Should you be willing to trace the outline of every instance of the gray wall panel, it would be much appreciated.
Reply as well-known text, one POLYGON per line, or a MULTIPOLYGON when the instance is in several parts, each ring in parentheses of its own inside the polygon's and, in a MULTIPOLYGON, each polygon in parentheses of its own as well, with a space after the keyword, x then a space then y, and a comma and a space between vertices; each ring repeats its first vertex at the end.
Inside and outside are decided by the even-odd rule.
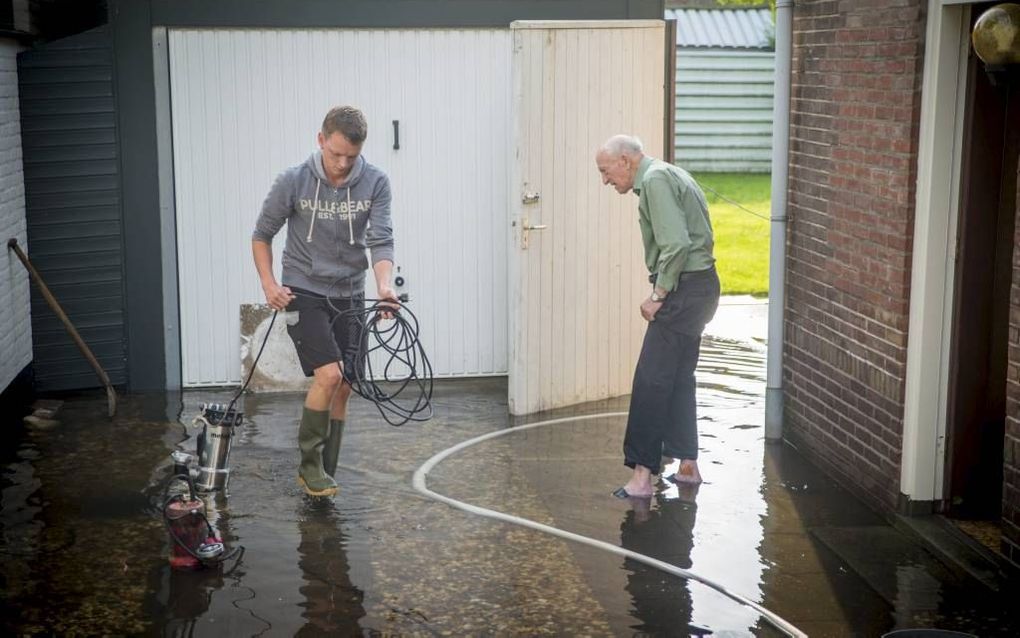
MULTIPOLYGON (((108 28, 103 27, 22 53, 19 57, 19 85, 22 126, 29 256, 115 385, 127 383, 123 265, 124 261, 116 125, 113 109, 113 83, 112 44, 108 28)), ((100 386, 100 382, 38 292, 33 287, 32 300, 33 346, 37 388, 41 391, 67 390, 100 386)))
POLYGON ((112 24, 115 56, 117 61, 115 87, 118 135, 120 140, 120 170, 123 187, 121 193, 124 216, 125 271, 130 275, 125 279, 127 323, 129 382, 131 390, 162 390, 166 388, 162 283, 162 251, 153 67, 152 26, 148 2, 111 0, 111 15, 117 17, 112 24))
POLYGON ((419 27, 505 27, 515 20, 540 20, 563 19, 581 20, 635 18, 662 19, 664 12, 664 0, 347 0, 341 4, 333 0, 265 0, 257 3, 246 0, 151 0, 153 25, 211 27, 215 26, 313 28, 344 27, 404 28, 419 27))

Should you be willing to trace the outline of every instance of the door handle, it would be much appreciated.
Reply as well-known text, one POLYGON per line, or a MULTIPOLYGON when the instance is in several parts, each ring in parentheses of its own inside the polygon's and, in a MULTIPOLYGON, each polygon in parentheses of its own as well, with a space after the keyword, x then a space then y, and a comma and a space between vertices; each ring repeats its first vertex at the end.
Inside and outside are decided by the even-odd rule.
POLYGON ((529 231, 538 231, 548 229, 548 224, 530 224, 528 219, 526 218, 522 220, 521 229, 521 249, 527 249, 529 244, 529 231))

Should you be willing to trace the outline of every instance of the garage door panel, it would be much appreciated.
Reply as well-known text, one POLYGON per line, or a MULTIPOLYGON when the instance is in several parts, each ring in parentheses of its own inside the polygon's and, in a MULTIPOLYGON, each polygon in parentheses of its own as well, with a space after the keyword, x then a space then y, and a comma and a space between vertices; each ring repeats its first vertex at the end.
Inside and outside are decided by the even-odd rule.
MULTIPOLYGON (((391 176, 397 261, 412 299, 411 306, 422 322, 422 336, 438 376, 505 374, 507 367, 507 181, 509 153, 510 48, 507 30, 171 30, 170 63, 183 381, 186 386, 240 382, 238 307, 264 300, 250 255, 250 232, 267 191, 280 170, 303 161, 316 147, 315 136, 326 110, 338 103, 360 106, 369 120, 369 136, 362 153, 391 176), (400 122, 400 149, 394 149, 393 120, 400 122)), ((274 245, 275 265, 279 277, 283 230, 274 245)))

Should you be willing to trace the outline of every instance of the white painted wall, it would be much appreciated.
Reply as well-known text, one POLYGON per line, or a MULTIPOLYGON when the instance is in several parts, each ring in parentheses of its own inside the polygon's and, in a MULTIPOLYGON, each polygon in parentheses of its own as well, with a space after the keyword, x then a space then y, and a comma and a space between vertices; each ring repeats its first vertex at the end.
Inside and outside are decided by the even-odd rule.
POLYGON ((29 279, 26 271, 13 252, 6 249, 6 241, 12 237, 16 238, 24 251, 28 252, 26 228, 17 67, 17 53, 22 49, 16 42, 0 40, 0 239, 4 247, 4 255, 0 260, 0 391, 5 390, 13 379, 32 360, 32 336, 31 332, 29 279))
MULTIPOLYGON (((171 30, 169 43, 183 381, 186 386, 237 384, 240 380, 239 305, 265 301, 250 257, 250 235, 260 206, 275 176, 285 168, 303 161, 316 147, 315 136, 330 106, 349 102, 363 109, 370 125, 363 156, 391 175, 397 262, 423 329, 421 335, 437 376, 505 374, 507 370, 507 226, 510 122, 510 43, 508 30, 245 30, 171 30), (392 150, 392 120, 400 120, 400 150, 392 150)), ((278 269, 283 243, 283 230, 274 244, 278 269)))

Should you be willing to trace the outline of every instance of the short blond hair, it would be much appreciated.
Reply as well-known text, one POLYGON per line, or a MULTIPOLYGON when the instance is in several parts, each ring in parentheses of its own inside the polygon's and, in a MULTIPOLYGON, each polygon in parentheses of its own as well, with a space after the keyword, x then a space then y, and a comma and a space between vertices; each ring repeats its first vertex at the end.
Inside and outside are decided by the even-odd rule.
POLYGON ((367 122, 362 112, 354 106, 342 105, 331 109, 324 118, 321 131, 324 137, 328 138, 335 133, 339 133, 351 143, 357 145, 362 144, 367 137, 367 122))

